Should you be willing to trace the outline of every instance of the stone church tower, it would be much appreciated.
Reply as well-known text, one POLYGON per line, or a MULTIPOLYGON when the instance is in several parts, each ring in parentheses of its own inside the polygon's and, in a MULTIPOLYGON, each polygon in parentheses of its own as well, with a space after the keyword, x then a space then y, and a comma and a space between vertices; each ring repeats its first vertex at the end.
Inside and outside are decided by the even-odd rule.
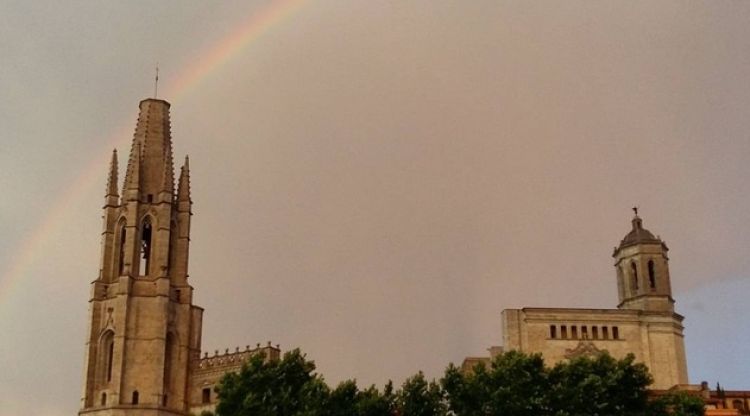
POLYGON ((95 416, 185 416, 213 410, 216 404, 214 387, 227 372, 236 372, 254 354, 262 353, 269 360, 279 359, 280 347, 270 345, 230 349, 200 357, 203 309, 192 304, 193 288, 188 282, 188 262, 191 214, 190 175, 187 157, 181 169, 175 192, 172 144, 170 129, 169 102, 157 99, 146 99, 140 102, 140 110, 121 192, 118 188, 118 153, 113 153, 106 189, 103 217, 101 260, 98 278, 92 282, 89 303, 89 324, 85 350, 84 379, 80 415, 95 416))
POLYGON ((632 229, 621 241, 619 246, 615 248, 613 255, 617 274, 619 308, 649 311, 674 312, 674 301, 671 290, 666 243, 643 227, 642 219, 636 213, 632 221, 632 229))
POLYGON ((102 248, 99 276, 91 285, 81 415, 186 415, 189 409, 190 365, 200 356, 202 315, 203 309, 192 304, 193 289, 188 282, 188 258, 190 235, 191 202, 188 160, 182 165, 175 193, 172 144, 170 129, 169 102, 157 99, 147 99, 140 102, 140 111, 121 193, 118 192, 118 163, 116 150, 112 157, 103 212, 102 248))
MULTIPOLYGON (((546 307, 528 307, 520 309, 505 309, 502 313, 503 336, 504 346, 490 348, 492 355, 504 350, 515 350, 534 353, 542 353, 549 364, 574 358, 583 355, 595 355, 606 351, 618 359, 633 353, 637 361, 646 364, 654 379, 652 389, 663 390, 688 383, 687 367, 684 343, 683 317, 675 312, 671 286, 666 243, 643 227, 643 222, 636 212, 631 229, 614 249, 618 302, 617 309, 546 307)), ((482 357, 467 358, 465 366, 486 359, 482 357)))

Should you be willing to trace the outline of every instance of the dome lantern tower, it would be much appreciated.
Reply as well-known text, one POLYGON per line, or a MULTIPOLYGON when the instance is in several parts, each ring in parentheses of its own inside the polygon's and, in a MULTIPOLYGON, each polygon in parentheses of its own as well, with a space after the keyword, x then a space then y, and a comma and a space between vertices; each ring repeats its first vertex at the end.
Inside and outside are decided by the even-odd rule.
POLYGON ((674 300, 672 296, 667 254, 668 250, 666 243, 643 227, 643 221, 638 214, 638 209, 634 208, 635 215, 632 220, 632 229, 621 241, 618 247, 614 249, 615 266, 617 273, 619 309, 635 309, 647 311, 669 311, 674 312, 674 300))

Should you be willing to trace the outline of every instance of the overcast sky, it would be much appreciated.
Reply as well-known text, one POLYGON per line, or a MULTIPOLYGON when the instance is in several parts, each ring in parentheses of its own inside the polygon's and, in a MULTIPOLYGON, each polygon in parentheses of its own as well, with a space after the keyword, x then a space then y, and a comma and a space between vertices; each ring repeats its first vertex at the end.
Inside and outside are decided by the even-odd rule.
POLYGON ((234 52, 190 88, 178 89, 174 81, 203 62, 257 12, 276 7, 269 1, 185 1, 71 2, 0 1, 0 415, 72 415, 79 406, 89 283, 97 277, 103 196, 111 149, 118 148, 124 167, 140 100, 153 94, 153 68, 158 60, 165 99, 171 102, 175 158, 190 154, 194 205, 190 273, 196 304, 205 308, 203 348, 209 352, 270 340, 284 348, 302 347, 329 382, 355 377, 361 385, 401 380, 421 369, 430 377, 439 376, 446 365, 501 343, 500 310, 524 306, 615 307, 617 302, 612 249, 629 230, 633 204, 640 206, 645 226, 668 242, 676 310, 684 315, 690 381, 748 389, 750 246, 750 162, 750 2, 732 1, 309 1, 234 52))

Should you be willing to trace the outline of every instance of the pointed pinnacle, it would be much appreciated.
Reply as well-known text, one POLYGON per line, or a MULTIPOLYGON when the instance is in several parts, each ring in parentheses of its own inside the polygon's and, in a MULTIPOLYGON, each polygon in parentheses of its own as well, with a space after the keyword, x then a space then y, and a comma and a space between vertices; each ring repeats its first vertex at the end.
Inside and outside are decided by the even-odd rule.
POLYGON ((184 164, 181 169, 181 172, 178 187, 178 193, 177 197, 178 201, 190 202, 190 182, 189 163, 189 159, 186 155, 184 164))
POLYGON ((117 183, 118 179, 118 164, 117 151, 118 150, 114 149, 112 155, 109 174, 107 182, 107 191, 106 196, 113 196, 118 197, 118 187, 117 183))

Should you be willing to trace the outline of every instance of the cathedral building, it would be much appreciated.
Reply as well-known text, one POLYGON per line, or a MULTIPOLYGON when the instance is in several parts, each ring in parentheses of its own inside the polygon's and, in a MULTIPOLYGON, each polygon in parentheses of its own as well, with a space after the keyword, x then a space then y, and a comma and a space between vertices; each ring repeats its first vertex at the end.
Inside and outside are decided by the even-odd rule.
MULTIPOLYGON (((112 156, 104 200, 99 275, 91 284, 80 416, 184 416, 214 409, 216 401, 214 386, 225 373, 238 370, 253 353, 264 353, 267 359, 279 359, 280 349, 269 344, 209 354, 201 352, 203 309, 193 303, 194 290, 189 281, 188 267, 192 205, 188 157, 175 178, 168 102, 158 99, 146 99, 140 102, 140 110, 121 190, 118 186, 118 160, 116 150, 112 156)), ((490 348, 490 356, 507 349, 543 354, 549 364, 582 355, 591 355, 606 351, 619 358, 631 353, 649 368, 654 378, 653 389, 664 390, 688 384, 682 322, 684 318, 674 310, 666 243, 645 228, 636 210, 631 229, 613 252, 619 303, 615 309, 535 308, 507 309, 502 312, 504 346, 490 348)), ((750 405, 750 398, 733 395, 731 405, 750 405)), ((466 358, 464 369, 489 357, 466 358)), ((716 407, 721 408, 726 403, 716 400, 716 407)))
POLYGON ((113 153, 105 194, 99 275, 91 284, 85 354, 83 390, 79 415, 102 416, 128 415, 149 416, 186 415, 212 409, 215 403, 213 387, 227 371, 237 371, 251 354, 261 352, 269 359, 279 358, 279 349, 270 345, 250 347, 201 356, 202 308, 193 304, 193 288, 189 283, 188 267, 191 217, 190 173, 187 156, 179 172, 176 190, 168 102, 156 98, 140 101, 140 110, 122 188, 118 190, 118 153, 113 153))
MULTIPOLYGON (((675 312, 671 286, 666 243, 643 227, 643 222, 636 210, 631 229, 615 248, 613 253, 619 303, 616 309, 538 308, 507 309, 502 312, 503 346, 490 348, 490 355, 494 356, 504 350, 516 350, 529 353, 542 353, 548 364, 583 355, 595 355, 605 350, 618 359, 632 352, 637 360, 647 365, 654 379, 652 389, 665 390, 678 385, 686 385, 688 381, 683 329, 683 317, 675 312)), ((488 360, 484 356, 465 359, 463 367, 469 370, 476 362, 488 360)))

